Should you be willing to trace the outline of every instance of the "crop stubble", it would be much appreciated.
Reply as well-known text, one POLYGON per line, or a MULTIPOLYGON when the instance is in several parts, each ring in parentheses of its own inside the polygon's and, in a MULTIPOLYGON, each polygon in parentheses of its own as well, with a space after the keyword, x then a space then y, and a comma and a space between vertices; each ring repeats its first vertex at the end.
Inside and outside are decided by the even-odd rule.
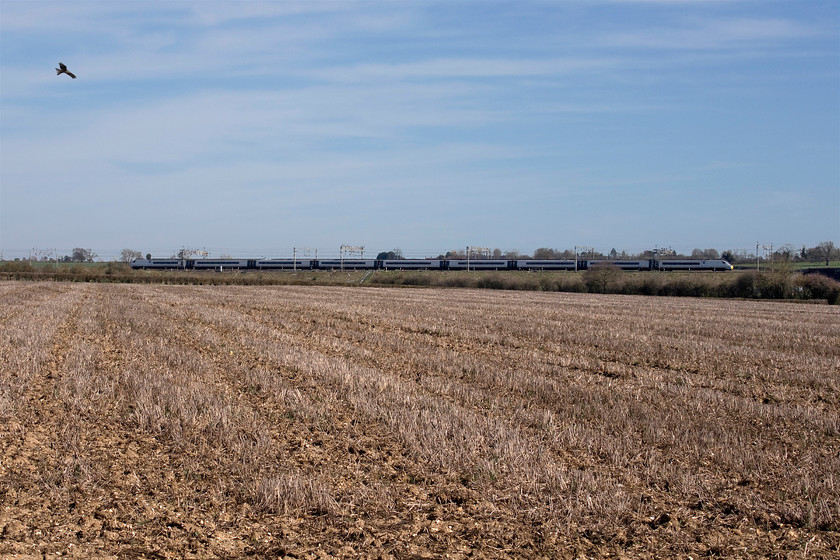
POLYGON ((409 290, 308 287, 197 287, 0 282, 0 554, 60 554, 81 557, 360 557, 547 558, 567 556, 760 555, 831 557, 840 548, 840 412, 840 314, 835 307, 778 303, 456 290, 409 290))

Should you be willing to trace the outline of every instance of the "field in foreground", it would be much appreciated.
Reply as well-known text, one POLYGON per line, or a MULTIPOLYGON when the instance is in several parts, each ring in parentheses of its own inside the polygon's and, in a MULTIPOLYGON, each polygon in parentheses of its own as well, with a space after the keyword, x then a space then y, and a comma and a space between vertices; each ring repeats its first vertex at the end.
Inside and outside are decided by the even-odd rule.
POLYGON ((522 292, 301 287, 228 287, 2 282, 0 286, 0 556, 115 558, 378 558, 747 557, 834 558, 840 549, 840 308, 822 305, 522 292))

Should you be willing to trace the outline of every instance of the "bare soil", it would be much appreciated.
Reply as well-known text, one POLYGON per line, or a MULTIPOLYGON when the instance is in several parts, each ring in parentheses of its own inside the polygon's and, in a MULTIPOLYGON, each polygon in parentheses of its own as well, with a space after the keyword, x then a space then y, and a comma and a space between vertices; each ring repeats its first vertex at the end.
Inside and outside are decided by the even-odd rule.
POLYGON ((839 558, 840 549, 840 308, 826 305, 498 291, 314 287, 227 287, 0 282, 0 558, 45 558, 619 558, 704 557, 839 558))

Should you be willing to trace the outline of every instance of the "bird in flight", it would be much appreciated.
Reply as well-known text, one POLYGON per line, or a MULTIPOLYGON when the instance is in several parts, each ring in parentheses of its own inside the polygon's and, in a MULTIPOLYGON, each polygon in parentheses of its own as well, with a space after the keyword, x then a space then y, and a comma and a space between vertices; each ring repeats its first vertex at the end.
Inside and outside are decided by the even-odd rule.
POLYGON ((59 68, 56 68, 57 74, 58 75, 62 74, 62 73, 66 74, 72 78, 75 79, 76 77, 73 73, 69 72, 65 64, 61 62, 59 62, 59 68))

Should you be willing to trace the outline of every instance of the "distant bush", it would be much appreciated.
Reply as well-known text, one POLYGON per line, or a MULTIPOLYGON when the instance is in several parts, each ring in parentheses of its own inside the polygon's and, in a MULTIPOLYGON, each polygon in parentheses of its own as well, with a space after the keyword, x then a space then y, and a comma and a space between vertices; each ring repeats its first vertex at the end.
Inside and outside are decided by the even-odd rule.
POLYGON ((34 270, 30 262, 25 260, 23 261, 11 261, 5 262, 0 265, 0 271, 5 272, 30 272, 34 270))
POLYGON ((445 274, 441 281, 439 285, 447 287, 471 287, 469 279, 462 275, 452 275, 447 273, 443 273, 445 274))
POLYGON ((428 286, 432 284, 429 278, 426 274, 409 274, 397 277, 399 281, 399 285, 416 286, 428 286))
POLYGON ((127 263, 123 262, 108 262, 106 264, 104 273, 107 275, 125 274, 131 271, 130 267, 127 263))
POLYGON ((793 283, 795 295, 802 299, 826 299, 830 305, 840 305, 840 283, 821 274, 808 274, 806 275, 800 275, 795 278, 793 283))
POLYGON ((664 284, 664 278, 660 275, 644 274, 638 281, 634 283, 634 293, 641 295, 660 295, 664 284))
POLYGON ((707 283, 701 278, 692 278, 681 276, 665 284, 661 288, 662 295, 682 297, 709 297, 709 291, 707 283))
POLYGON ((760 296, 757 285, 757 277, 761 274, 755 271, 750 271, 737 274, 735 278, 730 285, 729 297, 746 298, 755 298, 760 296))
POLYGON ((539 287, 541 291, 558 291, 558 283, 550 278, 543 276, 538 280, 539 287))
POLYGON ((782 274, 770 272, 761 272, 756 276, 758 289, 762 298, 771 299, 784 299, 791 296, 792 281, 792 275, 782 274))

